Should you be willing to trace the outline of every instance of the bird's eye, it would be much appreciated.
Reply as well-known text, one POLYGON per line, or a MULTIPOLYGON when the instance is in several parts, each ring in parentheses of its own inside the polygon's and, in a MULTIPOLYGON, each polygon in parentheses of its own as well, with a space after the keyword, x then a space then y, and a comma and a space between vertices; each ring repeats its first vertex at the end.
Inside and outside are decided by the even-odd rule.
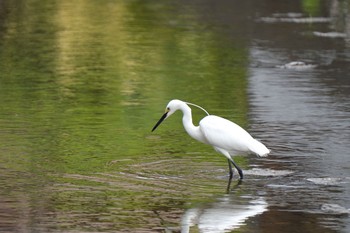
POLYGON ((171 108, 167 107, 167 111, 170 111, 170 109, 171 108))

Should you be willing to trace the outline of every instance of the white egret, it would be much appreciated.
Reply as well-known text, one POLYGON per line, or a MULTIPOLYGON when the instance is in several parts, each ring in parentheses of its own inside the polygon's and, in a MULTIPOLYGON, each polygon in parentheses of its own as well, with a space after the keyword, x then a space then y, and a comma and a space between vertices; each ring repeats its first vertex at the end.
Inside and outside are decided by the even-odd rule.
POLYGON ((183 117, 182 119, 183 125, 187 133, 193 138, 203 143, 213 146, 216 151, 224 155, 228 160, 230 176, 231 181, 233 174, 232 165, 236 168, 240 176, 240 179, 243 179, 243 172, 235 163, 231 156, 249 154, 255 154, 260 157, 266 157, 270 151, 265 145, 255 139, 246 131, 235 123, 221 117, 209 114, 206 110, 199 106, 191 103, 175 99, 170 101, 167 106, 164 114, 152 129, 152 133, 161 123, 161 122, 178 110, 183 111, 183 117), (191 108, 187 105, 191 105, 201 109, 208 115, 199 122, 199 126, 193 126, 191 108))

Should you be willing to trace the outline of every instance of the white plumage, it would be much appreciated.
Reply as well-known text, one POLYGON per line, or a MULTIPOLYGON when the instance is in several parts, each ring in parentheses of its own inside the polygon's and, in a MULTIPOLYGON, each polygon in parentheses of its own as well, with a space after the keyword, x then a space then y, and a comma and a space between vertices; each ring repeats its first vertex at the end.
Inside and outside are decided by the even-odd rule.
POLYGON ((231 164, 233 164, 238 171, 242 180, 243 178, 243 171, 236 165, 231 156, 249 154, 256 154, 257 156, 264 157, 268 155, 270 151, 265 145, 255 139, 245 130, 236 124, 224 118, 213 115, 209 115, 209 113, 201 107, 197 105, 179 100, 173 100, 168 103, 165 113, 151 131, 154 131, 162 121, 172 115, 175 111, 179 110, 183 112, 183 117, 182 119, 184 127, 188 134, 195 139, 203 143, 213 146, 216 151, 224 155, 228 160, 230 171, 230 180, 232 177, 233 173, 231 164), (208 116, 204 117, 199 123, 199 126, 193 126, 192 119, 191 109, 188 105, 196 106, 206 112, 208 116))
POLYGON ((206 139, 207 143, 213 146, 227 151, 232 155, 239 154, 241 155, 246 154, 255 154, 258 156, 263 157, 268 155, 269 151, 262 143, 256 140, 246 131, 242 128, 236 124, 224 118, 213 115, 209 115, 202 119, 199 124, 200 129, 206 139))

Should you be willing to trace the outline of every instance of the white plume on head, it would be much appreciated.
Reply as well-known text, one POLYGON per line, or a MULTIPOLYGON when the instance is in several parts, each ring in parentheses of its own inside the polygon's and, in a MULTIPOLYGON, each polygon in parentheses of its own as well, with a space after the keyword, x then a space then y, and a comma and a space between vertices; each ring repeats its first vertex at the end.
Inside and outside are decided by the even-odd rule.
POLYGON ((189 102, 185 102, 186 104, 194 106, 202 110, 209 116, 210 115, 205 109, 200 106, 189 102))

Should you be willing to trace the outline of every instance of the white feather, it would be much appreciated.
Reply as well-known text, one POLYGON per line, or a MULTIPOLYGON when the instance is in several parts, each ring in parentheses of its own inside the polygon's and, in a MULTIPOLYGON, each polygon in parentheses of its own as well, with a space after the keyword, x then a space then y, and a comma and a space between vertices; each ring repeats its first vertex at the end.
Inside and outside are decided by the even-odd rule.
POLYGON ((224 155, 229 160, 230 178, 231 179, 233 174, 232 165, 236 168, 240 176, 240 179, 243 179, 243 172, 232 159, 231 156, 238 155, 251 154, 249 153, 255 154, 261 157, 264 157, 268 155, 270 151, 260 142, 255 139, 245 130, 236 124, 226 119, 217 116, 211 115, 203 108, 197 105, 179 100, 171 100, 167 106, 166 111, 153 128, 152 132, 159 126, 162 121, 166 119, 179 109, 183 114, 182 122, 186 131, 192 138, 209 145, 213 146, 216 151, 224 155), (208 115, 201 120, 198 126, 193 125, 191 109, 187 104, 200 108, 208 115))
POLYGON ((203 134, 205 138, 207 143, 215 147, 220 148, 227 151, 232 155, 240 154, 242 155, 251 153, 255 154, 259 156, 266 156, 270 151, 263 144, 256 140, 246 131, 238 125, 228 120, 217 116, 211 115, 202 119, 199 124, 200 125, 200 129, 203 134))

